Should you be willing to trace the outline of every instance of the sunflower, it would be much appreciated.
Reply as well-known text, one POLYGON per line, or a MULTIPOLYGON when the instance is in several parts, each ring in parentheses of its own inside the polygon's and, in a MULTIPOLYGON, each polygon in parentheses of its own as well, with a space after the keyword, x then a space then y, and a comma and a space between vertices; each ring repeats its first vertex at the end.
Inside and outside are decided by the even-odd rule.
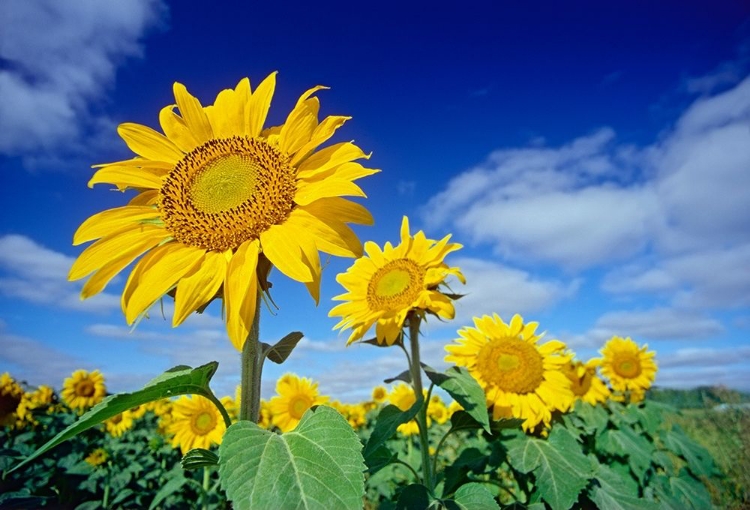
POLYGON ((445 346, 448 353, 444 361, 465 366, 485 391, 488 404, 493 406, 493 419, 512 417, 523 419, 522 429, 529 431, 541 423, 546 427, 550 424, 552 410, 567 411, 573 401, 570 382, 562 370, 572 356, 564 353, 566 345, 558 340, 552 340, 537 346, 542 335, 535 335, 538 324, 534 322, 524 324, 521 315, 514 315, 508 325, 497 315, 474 318, 475 328, 465 327, 458 332, 461 338, 455 340, 459 344, 445 346))
POLYGON ((217 297, 224 299, 228 334, 234 346, 240 351, 253 321, 260 276, 264 280, 272 264, 290 278, 304 283, 317 303, 321 274, 319 251, 338 256, 358 257, 363 253, 360 241, 346 223, 373 224, 370 212, 341 196, 366 196, 353 180, 378 172, 353 161, 370 157, 350 141, 318 149, 349 117, 332 115, 318 122, 319 99, 312 94, 325 87, 316 86, 303 93, 282 126, 263 129, 275 87, 275 73, 270 74, 251 94, 249 79, 242 79, 235 88, 222 91, 211 106, 204 106, 179 83, 174 84, 175 103, 162 109, 158 118, 164 134, 140 124, 122 123, 117 131, 137 158, 101 165, 88 184, 111 183, 121 190, 134 189, 137 193, 127 205, 94 214, 81 225, 74 236, 75 245, 99 239, 83 251, 69 271, 69 279, 76 280, 91 275, 81 291, 82 299, 100 293, 112 278, 140 257, 126 281, 121 301, 127 324, 132 324, 166 294, 174 295, 173 327, 217 297))
POLYGON ((427 412, 429 417, 434 420, 441 425, 447 422, 450 417, 448 409, 445 405, 441 398, 437 395, 432 395, 429 403, 427 412))
POLYGON ((652 385, 657 371, 657 366, 654 360, 655 352, 647 350, 648 346, 639 347, 632 339, 613 336, 600 351, 604 358, 594 360, 600 364, 602 375, 608 379, 613 390, 620 392, 630 391, 640 395, 652 385))
POLYGON ((20 402, 16 410, 16 418, 17 416, 16 428, 22 428, 28 425, 37 425, 38 423, 34 416, 35 413, 45 408, 48 413, 52 410, 55 397, 54 391, 51 387, 44 385, 40 385, 35 391, 24 393, 20 402))
POLYGON ((168 434, 175 434, 171 441, 173 447, 179 447, 183 455, 194 448, 209 449, 212 444, 220 444, 226 428, 225 422, 214 404, 205 397, 197 395, 183 395, 173 403, 171 420, 167 427, 168 434))
POLYGON ((65 379, 61 395, 65 403, 72 409, 82 411, 102 401, 106 393, 106 388, 103 375, 97 370, 90 372, 83 370, 76 370, 71 377, 65 379))
POLYGON ((453 319, 455 312, 451 297, 437 290, 449 275, 454 275, 464 284, 465 280, 458 268, 446 266, 443 259, 449 253, 463 247, 458 243, 449 243, 450 234, 439 241, 427 239, 422 231, 410 236, 408 218, 404 215, 401 227, 401 243, 394 248, 388 241, 382 250, 373 242, 365 243, 366 256, 359 259, 344 273, 339 274, 336 279, 348 292, 332 299, 345 302, 337 305, 329 312, 329 316, 341 316, 341 320, 333 329, 352 329, 347 345, 362 338, 372 325, 376 323, 376 335, 378 343, 392 345, 399 336, 408 313, 413 310, 432 313, 443 319, 453 319))
POLYGON ((119 438, 128 430, 132 428, 134 424, 134 419, 130 411, 124 411, 104 421, 106 430, 112 437, 119 438))
POLYGON ((305 412, 313 406, 322 404, 328 401, 330 397, 318 395, 318 383, 306 378, 301 378, 293 374, 286 374, 277 381, 276 390, 277 396, 272 397, 269 403, 269 408, 272 418, 272 424, 276 426, 283 432, 293 430, 298 424, 305 412))
POLYGON ((106 462, 109 456, 107 452, 102 448, 97 448, 90 453, 85 459, 87 463, 94 467, 96 467, 106 462))
POLYGON ((16 412, 24 396, 24 391, 16 381, 7 372, 0 375, 0 426, 9 426, 14 424, 16 420, 16 412))
POLYGON ((373 388, 371 396, 372 396, 372 401, 378 404, 384 402, 387 396, 387 389, 382 386, 377 386, 373 388))
POLYGON ((596 371, 598 364, 594 359, 586 363, 579 361, 572 361, 565 365, 562 370, 571 383, 571 389, 577 401, 578 399, 593 405, 606 402, 610 395, 610 391, 602 379, 597 375, 596 371))

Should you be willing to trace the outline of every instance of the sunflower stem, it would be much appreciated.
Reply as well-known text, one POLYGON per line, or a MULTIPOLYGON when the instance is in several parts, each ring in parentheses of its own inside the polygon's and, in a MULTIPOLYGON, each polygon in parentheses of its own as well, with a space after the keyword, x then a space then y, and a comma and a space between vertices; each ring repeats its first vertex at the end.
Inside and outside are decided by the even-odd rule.
POLYGON ((411 358, 410 369, 413 388, 417 399, 422 399, 423 403, 416 417, 419 431, 420 449, 422 461, 422 465, 423 483, 427 488, 431 495, 434 490, 434 483, 431 470, 431 463, 429 451, 429 446, 427 422, 427 401, 424 400, 421 373, 421 368, 419 346, 419 328, 421 320, 419 316, 415 314, 410 314, 409 321, 409 333, 411 352, 411 358))
POLYGON ((260 412, 260 402, 261 380, 263 360, 262 349, 259 338, 260 302, 262 295, 262 289, 258 286, 255 312, 251 328, 242 350, 242 368, 241 393, 240 420, 248 420, 258 424, 260 412))

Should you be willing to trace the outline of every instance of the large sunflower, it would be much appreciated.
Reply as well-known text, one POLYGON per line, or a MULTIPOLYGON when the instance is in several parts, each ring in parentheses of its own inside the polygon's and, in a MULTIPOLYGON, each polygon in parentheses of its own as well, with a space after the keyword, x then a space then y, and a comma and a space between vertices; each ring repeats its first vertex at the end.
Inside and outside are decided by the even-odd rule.
POLYGON ((376 335, 378 343, 392 345, 399 336, 408 313, 413 310, 427 311, 445 319, 452 319, 455 314, 452 299, 438 289, 449 275, 454 275, 464 284, 465 280, 458 268, 446 266, 443 259, 449 253, 463 247, 457 243, 449 243, 450 234, 439 241, 427 239, 422 231, 410 236, 408 218, 404 215, 401 227, 401 243, 394 248, 388 241, 382 250, 373 242, 365 242, 366 256, 359 259, 344 273, 339 274, 336 279, 348 292, 332 299, 345 302, 337 305, 329 312, 329 316, 341 316, 341 320, 333 329, 352 328, 348 344, 362 338, 372 325, 376 323, 376 335))
POLYGON ((276 389, 277 395, 271 398, 268 405, 271 416, 272 424, 276 426, 283 432, 293 430, 298 424, 305 412, 313 406, 328 402, 329 397, 320 395, 318 391, 318 383, 306 378, 301 378, 288 372, 277 381, 276 389))
POLYGON ((94 214, 81 225, 74 236, 74 245, 98 239, 81 253, 68 274, 72 281, 91 275, 82 289, 82 299, 101 292, 112 278, 143 254, 128 276, 120 304, 130 325, 165 294, 174 292, 173 327, 217 296, 224 298, 228 335, 237 349, 241 349, 253 321, 258 285, 256 267, 269 268, 268 261, 290 278, 305 283, 313 298, 318 302, 321 268, 318 251, 340 256, 357 257, 362 253, 361 243, 346 223, 372 224, 372 216, 363 206, 340 197, 365 195, 353 181, 376 172, 353 161, 370 157, 350 141, 336 144, 315 152, 350 117, 330 116, 318 122, 319 100, 311 95, 324 87, 318 86, 304 92, 282 126, 263 128, 275 88, 275 73, 270 74, 252 93, 247 77, 234 88, 222 91, 211 106, 204 106, 179 83, 174 83, 175 104, 161 109, 159 120, 164 134, 142 125, 125 122, 117 130, 137 158, 101 165, 88 184, 111 183, 121 190, 134 189, 138 192, 128 205, 94 214))
POLYGON ((578 399, 593 405, 606 402, 610 395, 610 391, 602 379, 598 376, 596 372, 598 364, 595 359, 585 363, 578 361, 571 361, 563 367, 563 371, 571 383, 571 389, 577 401, 578 399))
POLYGON ((522 426, 527 432, 543 422, 545 427, 550 425, 552 410, 567 411, 574 400, 570 387, 571 383, 561 370, 572 356, 565 353, 566 344, 554 339, 541 345, 537 345, 542 335, 535 335, 538 324, 534 322, 524 324, 521 315, 514 315, 508 325, 497 315, 474 318, 475 327, 465 327, 458 331, 461 338, 456 339, 457 345, 449 345, 445 348, 450 354, 445 357, 445 361, 465 366, 485 391, 488 404, 493 406, 493 419, 512 417, 524 419, 522 426))
POLYGON ((183 455, 192 449, 197 448, 209 449, 211 445, 221 443, 226 426, 221 414, 213 403, 205 397, 198 395, 184 395, 173 402, 172 408, 171 419, 167 427, 168 434, 174 434, 171 443, 173 447, 179 447, 183 455))
POLYGON ((601 367, 602 375, 608 379, 613 390, 620 392, 630 391, 640 395, 653 384, 657 370, 657 366, 654 360, 655 351, 648 351, 647 344, 641 347, 629 337, 625 338, 613 336, 600 351, 604 358, 595 360, 601 367))
POLYGON ((99 370, 88 372, 84 370, 76 370, 72 375, 64 380, 63 386, 61 394, 63 401, 72 409, 82 411, 101 402, 106 395, 106 388, 103 376, 99 370))

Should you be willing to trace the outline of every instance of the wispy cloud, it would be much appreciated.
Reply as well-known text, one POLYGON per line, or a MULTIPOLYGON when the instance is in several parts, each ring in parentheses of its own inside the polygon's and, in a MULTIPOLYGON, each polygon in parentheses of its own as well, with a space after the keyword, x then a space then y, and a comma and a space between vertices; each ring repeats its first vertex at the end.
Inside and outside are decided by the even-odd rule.
POLYGON ((91 107, 113 83, 116 69, 125 58, 141 56, 142 52, 141 38, 148 29, 159 23, 166 11, 160 0, 134 0, 126 2, 103 2, 80 0, 57 1, 53 0, 7 0, 3 3, 0 36, 0 51, 6 66, 0 72, 0 144, 0 154, 29 156, 33 153, 51 154, 53 150, 64 146, 67 151, 75 151, 83 133, 95 134, 97 126, 111 122, 91 107))
POLYGON ((104 292, 84 301, 80 299, 80 284, 74 284, 68 281, 67 275, 74 259, 40 245, 27 237, 18 235, 8 235, 0 237, 0 266, 4 274, 0 275, 0 293, 33 303, 83 311, 103 313, 120 308, 120 300, 118 296, 104 292))

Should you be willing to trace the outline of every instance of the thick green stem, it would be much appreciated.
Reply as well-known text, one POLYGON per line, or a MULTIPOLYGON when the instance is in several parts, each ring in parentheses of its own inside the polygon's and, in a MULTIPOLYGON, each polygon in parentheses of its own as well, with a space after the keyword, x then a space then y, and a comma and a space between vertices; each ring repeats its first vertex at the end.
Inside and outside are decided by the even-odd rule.
POLYGON ((257 423, 260 415, 260 399, 262 367, 263 363, 262 348, 259 338, 259 327, 262 289, 258 286, 255 313, 252 325, 242 350, 242 368, 240 420, 247 420, 257 423))
POLYGON ((210 475, 208 467, 203 467, 203 485, 202 483, 203 490, 203 502, 202 506, 203 510, 209 510, 209 491, 210 475))
POLYGON ((411 356, 410 371, 412 383, 416 398, 423 400, 423 404, 416 417, 419 430, 419 436, 422 461, 423 484, 427 487, 429 492, 433 494, 434 488, 434 481, 432 476, 429 449, 428 431, 427 422, 427 414, 428 402, 424 400, 421 376, 421 370, 419 346, 419 334, 420 318, 412 314, 409 318, 411 356))
POLYGON ((108 508, 108 504, 110 489, 110 485, 111 471, 110 471, 107 476, 106 480, 106 484, 104 488, 104 492, 102 500, 102 506, 104 509, 108 508))

